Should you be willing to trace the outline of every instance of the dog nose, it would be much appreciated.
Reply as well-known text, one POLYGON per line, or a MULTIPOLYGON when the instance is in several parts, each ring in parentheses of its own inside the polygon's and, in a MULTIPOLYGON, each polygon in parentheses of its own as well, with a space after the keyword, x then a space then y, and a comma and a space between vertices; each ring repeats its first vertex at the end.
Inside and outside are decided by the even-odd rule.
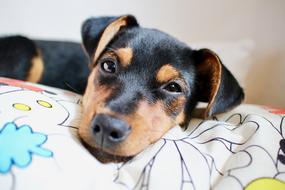
POLYGON ((124 121, 108 115, 104 114, 99 114, 94 117, 92 124, 93 134, 96 144, 102 147, 102 148, 106 148, 118 144, 124 140, 126 139, 126 138, 129 134, 131 130, 130 126, 124 121))

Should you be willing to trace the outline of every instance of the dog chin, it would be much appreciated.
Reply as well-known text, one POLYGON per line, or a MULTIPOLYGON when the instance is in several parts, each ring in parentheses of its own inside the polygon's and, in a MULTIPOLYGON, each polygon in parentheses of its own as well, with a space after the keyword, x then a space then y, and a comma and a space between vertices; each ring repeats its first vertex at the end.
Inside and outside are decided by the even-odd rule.
POLYGON ((101 149, 92 147, 81 139, 81 142, 84 146, 96 159, 102 163, 108 163, 112 162, 117 163, 122 162, 126 162, 133 158, 135 156, 123 156, 111 154, 101 149))

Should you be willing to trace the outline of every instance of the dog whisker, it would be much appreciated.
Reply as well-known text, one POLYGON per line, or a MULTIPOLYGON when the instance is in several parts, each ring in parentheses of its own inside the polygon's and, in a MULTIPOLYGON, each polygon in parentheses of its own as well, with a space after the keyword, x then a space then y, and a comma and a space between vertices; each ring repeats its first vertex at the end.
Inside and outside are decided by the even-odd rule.
POLYGON ((79 94, 80 94, 80 92, 74 88, 69 84, 66 82, 63 83, 66 85, 69 89, 70 87, 70 91, 71 90, 79 94))

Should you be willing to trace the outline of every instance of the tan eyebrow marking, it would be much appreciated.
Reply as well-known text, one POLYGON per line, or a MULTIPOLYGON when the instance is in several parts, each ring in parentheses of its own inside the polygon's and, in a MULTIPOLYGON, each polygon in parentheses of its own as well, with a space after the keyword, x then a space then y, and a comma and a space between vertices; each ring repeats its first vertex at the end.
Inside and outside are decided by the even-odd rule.
POLYGON ((131 64, 131 62, 133 55, 133 50, 129 47, 125 47, 127 48, 122 48, 118 49, 115 51, 118 56, 120 60, 120 62, 123 66, 127 66, 131 64))
POLYGON ((116 55, 113 51, 107 51, 103 53, 99 58, 100 59, 111 57, 115 59, 116 59, 117 56, 116 55))
POLYGON ((159 70, 156 76, 157 81, 162 82, 167 82, 178 77, 179 77, 179 73, 175 68, 168 64, 167 64, 163 66, 159 69, 159 70))

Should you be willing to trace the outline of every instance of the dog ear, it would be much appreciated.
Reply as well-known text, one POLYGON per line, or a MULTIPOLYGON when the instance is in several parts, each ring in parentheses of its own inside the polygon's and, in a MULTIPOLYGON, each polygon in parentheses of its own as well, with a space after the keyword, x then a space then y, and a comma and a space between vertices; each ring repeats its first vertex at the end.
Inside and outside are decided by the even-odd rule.
POLYGON ((93 64, 94 64, 100 55, 104 50, 108 44, 120 30, 126 27, 129 27, 138 26, 138 24, 134 16, 130 15, 124 15, 126 16, 112 17, 104 17, 90 18, 83 23, 81 31, 83 42, 84 47, 89 55, 93 64))
POLYGON ((208 49, 202 49, 194 52, 194 60, 197 70, 197 91, 198 101, 204 102, 208 102, 208 105, 204 114, 205 117, 208 117, 214 114, 221 113, 226 111, 240 104, 244 98, 244 94, 243 90, 240 86, 237 81, 231 73, 222 63, 219 57, 212 51, 208 49))

